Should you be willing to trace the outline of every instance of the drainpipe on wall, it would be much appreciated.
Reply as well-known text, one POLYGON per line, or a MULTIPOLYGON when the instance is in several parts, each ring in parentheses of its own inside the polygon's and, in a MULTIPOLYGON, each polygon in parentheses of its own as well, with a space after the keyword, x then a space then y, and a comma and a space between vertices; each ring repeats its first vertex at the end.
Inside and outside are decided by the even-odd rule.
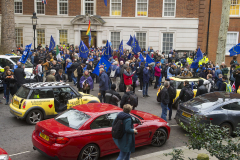
POLYGON ((209 15, 208 20, 208 24, 207 37, 206 50, 206 54, 208 54, 208 49, 209 35, 210 22, 211 12, 211 0, 210 0, 209 5, 209 13, 208 11, 209 15))

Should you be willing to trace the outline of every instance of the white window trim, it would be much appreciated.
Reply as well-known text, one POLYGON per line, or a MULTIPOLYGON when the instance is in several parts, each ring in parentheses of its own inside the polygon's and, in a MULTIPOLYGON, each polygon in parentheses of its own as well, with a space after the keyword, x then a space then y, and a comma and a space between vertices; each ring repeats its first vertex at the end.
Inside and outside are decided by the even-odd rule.
POLYGON ((110 0, 110 16, 115 17, 121 17, 122 15, 122 0, 121 1, 121 11, 120 9, 121 13, 120 15, 112 15, 112 0, 110 0))
MULTIPOLYGON (((230 14, 229 12, 229 17, 240 17, 240 8, 239 9, 239 15, 230 15, 230 14)), ((240 5, 238 6, 240 7, 240 5)), ((231 4, 230 5, 231 7, 231 4)), ((231 9, 230 8, 230 10, 231 10, 231 9)))
MULTIPOLYGON (((58 32, 57 35, 57 39, 58 43, 56 43, 60 45, 60 35, 59 31, 62 30, 67 30, 67 40, 69 41, 70 40, 69 37, 69 30, 67 29, 58 29, 57 32, 58 32)), ((70 42, 66 42, 64 43, 68 43, 70 42)), ((46 36, 46 35, 45 34, 45 36, 46 36)))
MULTIPOLYGON (((146 31, 136 31, 134 35, 135 35, 135 36, 138 41, 137 37, 137 33, 146 33, 146 44, 145 48, 147 51, 148 47, 148 37, 147 39, 148 35, 148 32, 146 31)), ((140 44, 139 46, 141 47, 140 44)), ((143 49, 142 47, 141 49, 143 49)), ((138 42, 139 44, 139 41, 138 42)))
POLYGON ((14 14, 23 14, 23 0, 21 0, 22 4, 22 13, 15 13, 15 0, 14 1, 14 14))
POLYGON ((66 16, 68 16, 69 10, 69 0, 67 0, 67 6, 68 4, 67 8, 68 6, 67 14, 60 14, 60 9, 59 8, 60 4, 59 6, 60 1, 58 0, 57 1, 57 15, 66 16))
MULTIPOLYGON (((23 35, 23 43, 22 44, 24 48, 25 44, 24 41, 25 43, 24 38, 24 28, 22 27, 15 27, 15 29, 22 29, 23 35)), ((17 37, 16 34, 15 36, 17 37)), ((17 45, 16 44, 16 46, 17 46, 17 45)))
MULTIPOLYGON (((81 7, 82 5, 81 10, 81 15, 85 15, 85 0, 81 0, 81 7)), ((94 13, 92 14, 96 15, 96 0, 94 0, 94 13)))
POLYGON ((135 11, 135 17, 148 17, 148 12, 149 4, 149 0, 147 0, 147 16, 138 16, 137 11, 137 0, 136 0, 135 11))
POLYGON ((39 29, 40 30, 44 30, 45 36, 45 45, 44 43, 45 46, 42 45, 44 44, 41 44, 44 48, 47 44, 48 46, 46 39, 47 41, 46 36, 46 29, 45 28, 37 28, 36 31, 35 35, 36 39, 36 44, 38 45, 39 44, 38 40, 38 36, 37 31, 39 29))
MULTIPOLYGON (((237 43, 238 45, 239 37, 239 32, 233 31, 228 31, 227 34, 230 33, 237 33, 236 45, 237 43)), ((225 55, 230 55, 230 52, 226 50, 226 46, 225 48, 226 52, 225 50, 225 55)), ((226 45, 227 47, 227 43, 226 41, 226 45)))
MULTIPOLYGON (((113 32, 119 32, 120 34, 120 42, 117 48, 116 48, 118 51, 119 47, 119 46, 122 40, 123 40, 122 37, 122 32, 119 30, 114 30, 116 31, 112 30, 108 32, 110 33, 109 35, 109 39, 112 44, 111 33, 113 32)), ((114 48, 111 47, 113 51, 114 48)))
POLYGON ((162 13, 162 17, 175 18, 176 16, 176 12, 177 0, 175 0, 175 7, 174 12, 174 16, 164 16, 164 8, 165 0, 163 0, 163 6, 162 13))
MULTIPOLYGON (((175 46, 176 42, 175 41, 175 36, 176 32, 161 32, 161 51, 163 52, 164 51, 163 48, 163 34, 165 33, 169 33, 173 34, 173 44, 172 49, 176 49, 175 46)), ((164 54, 169 54, 167 53, 166 53, 164 54)))
MULTIPOLYGON (((44 6, 44 14, 41 14, 37 13, 37 7, 36 2, 38 1, 34 0, 34 8, 37 15, 45 15, 46 11, 46 6, 44 6)), ((41 3, 42 3, 42 2, 41 1, 41 3)))

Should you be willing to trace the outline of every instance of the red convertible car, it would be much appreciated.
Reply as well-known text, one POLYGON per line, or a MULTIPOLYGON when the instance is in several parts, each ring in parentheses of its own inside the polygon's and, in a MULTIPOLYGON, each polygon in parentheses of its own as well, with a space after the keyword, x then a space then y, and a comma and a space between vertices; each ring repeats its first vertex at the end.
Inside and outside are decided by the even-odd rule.
MULTIPOLYGON (((37 123, 33 132, 32 137, 33 148, 43 154, 49 157, 62 160, 83 160, 87 159, 96 160, 100 157, 120 151, 119 150, 113 140, 111 132, 112 128, 112 124, 118 113, 123 111, 121 108, 109 104, 95 103, 87 104, 76 106, 71 109, 64 112, 55 118, 42 121, 37 123)), ((168 140, 170 133, 170 128, 167 122, 156 116, 142 111, 132 110, 131 114, 134 125, 134 128, 138 130, 138 134, 135 137, 136 147, 152 144, 154 146, 162 146, 168 140)))
POLYGON ((7 152, 1 148, 0 149, 0 160, 11 160, 11 158, 9 157, 7 152))

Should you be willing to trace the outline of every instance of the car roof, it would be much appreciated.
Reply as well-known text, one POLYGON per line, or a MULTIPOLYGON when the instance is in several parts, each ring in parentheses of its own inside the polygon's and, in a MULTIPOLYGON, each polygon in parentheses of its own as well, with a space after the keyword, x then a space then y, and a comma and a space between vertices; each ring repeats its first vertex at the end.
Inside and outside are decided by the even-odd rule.
POLYGON ((7 58, 5 59, 11 58, 20 57, 22 56, 12 56, 4 55, 0 55, 0 58, 7 58))
POLYGON ((95 115, 110 113, 114 112, 118 112, 122 111, 122 109, 116 106, 110 104, 104 103, 91 103, 87 104, 80 105, 73 107, 73 108, 85 113, 91 116, 92 117, 97 116, 95 115))
POLYGON ((24 87, 32 89, 37 89, 42 88, 40 89, 44 88, 63 87, 70 86, 69 84, 62 82, 38 82, 36 83, 27 83, 23 85, 24 87))
POLYGON ((206 97, 208 99, 215 99, 217 100, 218 98, 222 98, 226 100, 239 99, 240 101, 240 94, 236 93, 232 93, 221 91, 217 91, 209 93, 202 95, 200 96, 202 97, 206 97))
POLYGON ((170 80, 177 81, 199 81, 200 79, 205 80, 204 78, 198 77, 185 77, 181 76, 177 76, 175 77, 170 77, 170 80))

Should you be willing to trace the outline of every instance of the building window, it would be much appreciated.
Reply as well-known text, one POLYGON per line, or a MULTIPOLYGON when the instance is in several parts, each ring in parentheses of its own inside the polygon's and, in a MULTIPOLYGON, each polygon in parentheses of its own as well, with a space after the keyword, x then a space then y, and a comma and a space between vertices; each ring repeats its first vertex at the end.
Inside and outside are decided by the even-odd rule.
POLYGON ((23 29, 21 29, 17 28, 16 30, 15 28, 16 42, 16 47, 20 47, 23 46, 23 29))
POLYGON ((173 33, 163 33, 162 49, 162 51, 166 53, 167 55, 173 48, 173 33))
POLYGON ((94 0, 85 0, 85 16, 86 14, 93 15, 94 15, 94 0))
POLYGON ((163 16, 166 17, 175 17, 175 10, 176 4, 176 0, 164 0, 163 11, 163 16))
POLYGON ((67 15, 68 13, 68 0, 59 0, 59 14, 63 15, 67 15))
POLYGON ((137 10, 137 15, 135 16, 146 17, 148 14, 148 0, 137 0, 137 6, 136 4, 137 10))
POLYGON ((226 54, 230 55, 229 54, 229 50, 234 46, 237 44, 238 44, 239 34, 239 32, 229 32, 227 33, 226 48, 226 54))
POLYGON ((64 44, 68 43, 68 31, 66 30, 59 30, 59 43, 64 44))
POLYGON ((111 32, 111 37, 112 49, 118 49, 120 44, 120 32, 111 32))
POLYGON ((14 0, 14 13, 22 13, 22 0, 14 0))
POLYGON ((239 8, 240 4, 240 0, 231 0, 230 15, 233 16, 239 16, 240 15, 239 8))
POLYGON ((45 6, 43 2, 42 4, 42 0, 36 0, 36 13, 39 14, 45 14, 45 6))
POLYGON ((45 45, 45 30, 43 29, 37 29, 37 44, 41 44, 42 46, 45 45))
POLYGON ((139 45, 141 48, 142 49, 146 49, 146 33, 143 33, 139 32, 141 33, 136 33, 136 38, 138 41, 139 45))
POLYGON ((111 0, 111 8, 110 6, 111 10, 111 16, 121 16, 121 12, 122 0, 111 0))

